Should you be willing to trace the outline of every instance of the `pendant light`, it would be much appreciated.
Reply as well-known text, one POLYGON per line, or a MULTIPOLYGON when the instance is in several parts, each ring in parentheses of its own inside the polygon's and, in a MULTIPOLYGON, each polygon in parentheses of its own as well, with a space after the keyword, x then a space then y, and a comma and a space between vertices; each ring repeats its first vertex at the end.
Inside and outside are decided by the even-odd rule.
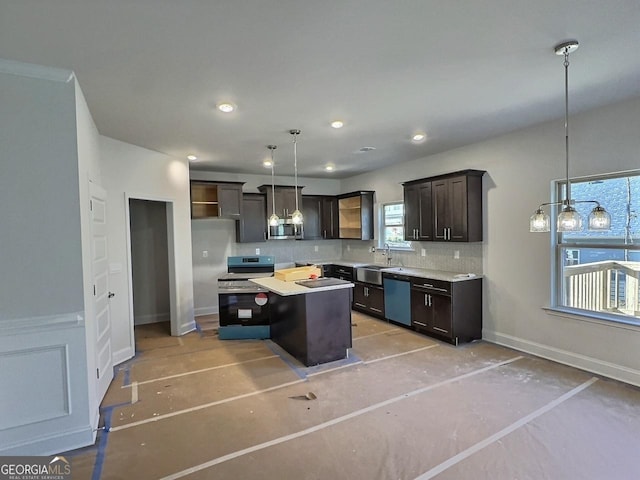
POLYGON ((303 215, 299 209, 298 200, 299 195, 298 194, 297 166, 297 136, 301 133, 299 129, 292 129, 289 134, 293 135, 294 159, 294 168, 295 190, 295 210, 292 215, 292 220, 293 224, 299 225, 303 223, 303 215))
POLYGON ((271 166, 272 188, 272 213, 268 220, 269 226, 273 227, 277 226, 279 222, 279 218, 275 211, 275 193, 274 170, 274 150, 278 147, 275 145, 268 145, 267 147, 271 152, 271 166))
POLYGON ((592 231, 610 230, 611 220, 609 213, 596 200, 582 200, 576 201, 571 199, 571 187, 569 175, 569 149, 568 122, 569 118, 568 101, 568 78, 569 54, 577 50, 579 45, 576 39, 561 43, 555 47, 555 54, 564 56, 565 80, 565 157, 566 179, 566 192, 565 199, 560 202, 554 202, 542 203, 530 218, 530 232, 550 232, 550 216, 544 211, 543 207, 553 205, 562 205, 562 209, 557 219, 557 232, 574 232, 582 230, 582 217, 574 207, 575 203, 596 203, 588 218, 588 228, 592 231))

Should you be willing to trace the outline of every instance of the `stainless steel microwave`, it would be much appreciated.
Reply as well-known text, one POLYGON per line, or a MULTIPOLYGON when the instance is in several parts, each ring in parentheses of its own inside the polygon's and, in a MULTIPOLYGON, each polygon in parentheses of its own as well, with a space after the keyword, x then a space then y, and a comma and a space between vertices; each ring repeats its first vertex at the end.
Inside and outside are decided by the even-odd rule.
POLYGON ((268 226, 268 239, 304 239, 304 231, 303 224, 294 224, 290 218, 285 219, 280 219, 277 226, 268 226))

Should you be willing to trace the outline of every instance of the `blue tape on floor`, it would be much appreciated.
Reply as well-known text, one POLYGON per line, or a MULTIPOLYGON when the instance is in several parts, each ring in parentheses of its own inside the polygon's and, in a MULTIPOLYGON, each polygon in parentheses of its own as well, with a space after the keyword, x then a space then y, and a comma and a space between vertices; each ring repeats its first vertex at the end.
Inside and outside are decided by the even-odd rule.
POLYGON ((111 419, 113 410, 117 405, 106 407, 102 409, 104 417, 104 428, 98 433, 99 437, 97 442, 98 446, 98 450, 96 456, 93 473, 92 474, 91 480, 100 480, 104 463, 110 427, 111 427, 111 419))
POLYGON ((298 377, 302 379, 306 379, 307 377, 303 370, 295 364, 293 358, 285 351, 278 345, 274 342, 270 340, 265 340, 265 343, 270 350, 275 354, 279 356, 283 362, 291 368, 298 377))
POLYGON ((130 379, 130 369, 128 365, 124 371, 123 382, 123 386, 127 386, 131 384, 130 379))

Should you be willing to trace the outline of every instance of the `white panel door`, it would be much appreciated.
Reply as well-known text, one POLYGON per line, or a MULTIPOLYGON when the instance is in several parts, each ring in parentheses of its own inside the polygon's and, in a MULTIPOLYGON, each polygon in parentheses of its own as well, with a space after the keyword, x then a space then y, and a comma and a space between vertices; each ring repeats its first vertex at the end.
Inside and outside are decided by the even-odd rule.
POLYGON ((93 311, 95 315, 95 335, 97 378, 97 401, 101 402, 113 377, 113 366, 111 346, 111 328, 109 300, 113 295, 109 290, 108 279, 108 261, 107 238, 106 209, 106 192, 100 187, 91 183, 90 188, 91 244, 93 286, 93 311))

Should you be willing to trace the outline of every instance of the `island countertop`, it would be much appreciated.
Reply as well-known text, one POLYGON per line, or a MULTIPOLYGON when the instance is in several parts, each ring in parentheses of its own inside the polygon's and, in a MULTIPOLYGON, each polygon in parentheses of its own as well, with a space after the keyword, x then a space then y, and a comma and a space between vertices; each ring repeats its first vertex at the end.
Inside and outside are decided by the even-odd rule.
POLYGON ((342 284, 311 288, 300 285, 292 281, 285 281, 277 279, 273 277, 268 277, 266 278, 262 278, 250 279, 250 281, 270 290, 278 295, 285 296, 305 294, 310 294, 318 292, 348 288, 353 288, 355 284, 347 282, 342 284))

